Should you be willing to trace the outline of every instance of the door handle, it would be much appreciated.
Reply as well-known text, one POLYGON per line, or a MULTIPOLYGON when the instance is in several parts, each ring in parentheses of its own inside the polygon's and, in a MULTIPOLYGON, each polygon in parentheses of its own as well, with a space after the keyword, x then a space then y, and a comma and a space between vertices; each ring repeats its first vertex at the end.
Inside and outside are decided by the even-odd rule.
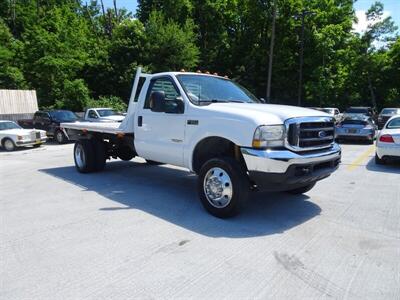
POLYGON ((143 121, 143 117, 142 116, 138 116, 138 127, 142 127, 143 121))

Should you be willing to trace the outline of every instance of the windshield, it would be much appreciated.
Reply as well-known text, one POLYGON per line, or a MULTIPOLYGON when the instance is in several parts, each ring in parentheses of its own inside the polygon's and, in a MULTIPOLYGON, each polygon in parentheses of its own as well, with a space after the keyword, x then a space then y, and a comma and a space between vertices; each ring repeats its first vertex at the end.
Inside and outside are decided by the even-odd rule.
POLYGON ((14 122, 0 122, 0 130, 18 129, 21 129, 21 127, 14 122))
POLYGON ((386 128, 391 129, 400 129, 400 118, 396 118, 394 119, 387 124, 386 128))
POLYGON ((359 114, 368 114, 368 109, 362 108, 349 108, 347 111, 346 109, 346 113, 359 114))
POLYGON ((69 111, 52 111, 54 112, 50 112, 50 115, 53 119, 61 121, 72 121, 77 120, 77 117, 73 112, 69 111))
POLYGON ((97 110, 97 111, 101 118, 102 117, 106 117, 116 115, 118 114, 113 110, 111 109, 99 109, 101 110, 97 110))
POLYGON ((208 102, 232 102, 253 103, 257 103, 261 102, 257 98, 244 88, 230 80, 218 77, 197 75, 178 75, 177 77, 190 100, 195 103, 208 102))
POLYGON ((388 108, 384 109, 383 109, 381 113, 383 115, 391 115, 400 114, 400 109, 388 108))

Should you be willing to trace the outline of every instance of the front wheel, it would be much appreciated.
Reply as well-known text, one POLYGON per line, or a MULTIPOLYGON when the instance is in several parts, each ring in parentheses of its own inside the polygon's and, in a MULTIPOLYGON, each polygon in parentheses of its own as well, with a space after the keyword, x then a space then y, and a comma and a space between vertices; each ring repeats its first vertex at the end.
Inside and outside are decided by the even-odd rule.
POLYGON ((7 138, 5 139, 4 139, 2 144, 3 148, 7 151, 14 151, 16 149, 16 145, 15 144, 11 139, 7 138))
POLYGON ((66 138, 64 134, 61 130, 57 130, 55 134, 55 138, 57 142, 57 143, 62 144, 66 142, 66 138))
POLYGON ((292 190, 286 191, 289 193, 295 195, 303 194, 311 190, 316 184, 316 182, 313 182, 313 183, 306 185, 292 190))
POLYGON ((211 214, 219 218, 227 218, 235 216, 239 213, 247 199, 250 188, 248 177, 245 171, 237 161, 229 157, 211 159, 204 164, 200 171, 198 179, 198 191, 201 202, 205 209, 211 214))

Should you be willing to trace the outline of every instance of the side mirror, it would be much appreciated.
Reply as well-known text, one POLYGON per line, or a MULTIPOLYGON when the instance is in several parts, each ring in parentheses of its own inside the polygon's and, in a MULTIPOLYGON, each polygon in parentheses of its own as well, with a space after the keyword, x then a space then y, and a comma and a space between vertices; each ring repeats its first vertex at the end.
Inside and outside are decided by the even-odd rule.
POLYGON ((259 100, 263 103, 265 104, 266 103, 266 99, 264 98, 260 98, 259 100))
POLYGON ((161 91, 151 92, 149 107, 150 106, 151 111, 156 112, 165 112, 165 93, 161 91))
POLYGON ((165 102, 165 112, 168 113, 176 114, 180 114, 184 112, 184 102, 182 97, 180 96, 179 96, 174 100, 170 100, 165 102))

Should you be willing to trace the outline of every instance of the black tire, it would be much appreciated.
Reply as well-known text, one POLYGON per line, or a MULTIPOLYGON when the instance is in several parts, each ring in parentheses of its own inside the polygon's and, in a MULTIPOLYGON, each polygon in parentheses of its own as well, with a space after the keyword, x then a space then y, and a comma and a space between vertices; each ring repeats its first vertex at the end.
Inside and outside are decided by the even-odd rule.
POLYGON ((378 165, 383 165, 385 164, 385 160, 380 158, 379 158, 377 154, 375 154, 375 163, 378 165))
POLYGON ((81 173, 88 173, 92 172, 96 170, 95 165, 95 155, 94 146, 91 140, 87 140, 84 139, 76 141, 74 148, 74 158, 76 169, 81 173), (78 158, 78 154, 77 151, 80 151, 82 156, 81 158, 78 158))
POLYGON ((147 160, 146 158, 146 163, 150 165, 162 165, 163 163, 151 160, 147 160))
POLYGON ((316 182, 314 182, 305 186, 301 187, 292 190, 286 191, 289 193, 295 195, 303 194, 311 190, 316 184, 316 182))
POLYGON ((54 134, 54 139, 56 140, 58 144, 63 144, 65 143, 67 139, 65 135, 62 131, 63 130, 56 130, 54 134))
MULTIPOLYGON (((232 158, 228 157, 217 158, 211 159, 204 164, 199 172, 198 183, 198 191, 201 202, 204 208, 212 215, 219 218, 228 218, 237 215, 242 209, 247 200, 250 189, 250 183, 247 174, 241 164, 232 158), (222 169, 229 177, 231 184, 231 198, 225 207, 217 207, 208 200, 206 193, 206 175, 214 168, 222 169)), ((227 196, 222 196, 221 199, 222 199, 227 196)))
POLYGON ((129 146, 123 145, 121 146, 120 146, 118 150, 117 155, 121 160, 125 161, 129 161, 136 156, 134 154, 133 152, 129 146))
POLYGON ((5 138, 4 140, 3 138, 2 145, 3 149, 4 149, 9 152, 13 151, 17 148, 13 140, 9 138, 5 138))
POLYGON ((94 158, 94 171, 101 171, 105 168, 107 156, 106 155, 106 146, 105 142, 101 140, 94 139, 90 141, 92 141, 94 152, 95 157, 94 158))

